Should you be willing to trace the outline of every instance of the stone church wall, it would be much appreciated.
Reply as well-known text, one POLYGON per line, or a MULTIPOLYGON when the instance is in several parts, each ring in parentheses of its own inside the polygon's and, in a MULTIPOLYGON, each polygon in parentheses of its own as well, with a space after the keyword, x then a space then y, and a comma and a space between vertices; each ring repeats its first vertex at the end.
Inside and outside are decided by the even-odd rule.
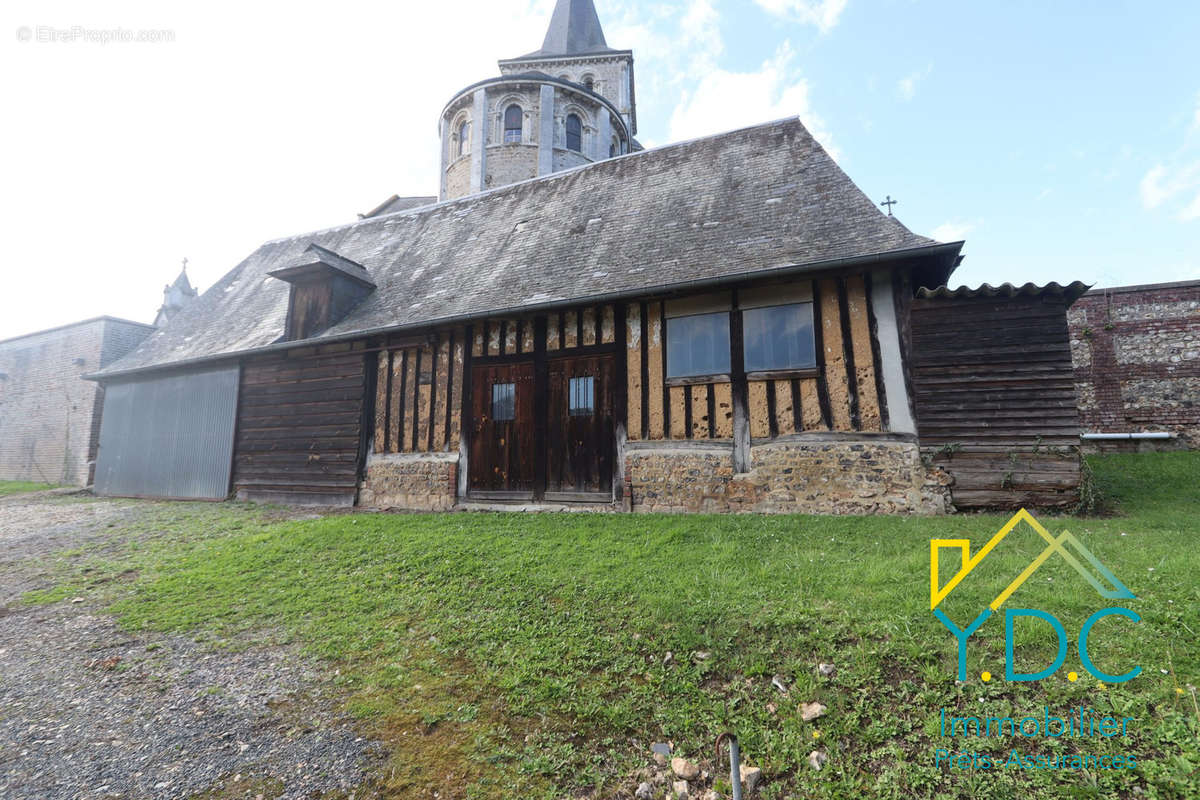
POLYGON ((486 172, 486 188, 496 188, 537 177, 538 149, 536 144, 503 144, 490 146, 487 151, 486 172))
POLYGON ((459 158, 446 169, 446 192, 448 197, 456 197, 465 195, 470 193, 470 179, 471 159, 469 155, 459 158))
POLYGON ((1094 290, 1079 299, 1068 313, 1077 394, 1084 432, 1101 433, 1171 432, 1177 437, 1169 442, 1154 441, 1089 443, 1089 447, 1110 450, 1200 448, 1200 281, 1094 290))
POLYGON ((81 486, 89 484, 98 441, 103 395, 98 383, 83 380, 81 376, 98 370, 128 353, 152 331, 152 327, 108 318, 101 318, 0 342, 0 480, 17 480, 81 486))

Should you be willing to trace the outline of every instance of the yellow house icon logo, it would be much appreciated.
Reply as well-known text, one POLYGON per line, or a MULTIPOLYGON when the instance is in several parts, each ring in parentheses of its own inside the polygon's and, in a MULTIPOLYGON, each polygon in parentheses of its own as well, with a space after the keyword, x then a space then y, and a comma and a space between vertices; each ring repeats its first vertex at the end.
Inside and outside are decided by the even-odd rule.
MULTIPOLYGON (((973 556, 969 539, 931 539, 930 544, 930 607, 934 614, 959 640, 959 680, 966 680, 966 641, 997 610, 1056 552, 1069 564, 1106 600, 1134 599, 1135 595, 1068 530, 1056 537, 1025 509, 1021 509, 973 556), (967 628, 961 629, 947 617, 939 606, 1001 542, 1024 521, 1046 542, 1046 547, 1028 565, 979 615, 967 628), (945 584, 941 584, 940 555, 946 549, 958 550, 962 565, 945 584)), ((1064 627, 1051 613, 1036 609, 1010 609, 1005 611, 1006 645, 1006 679, 1017 681, 1039 680, 1053 674, 1065 660, 1067 639, 1064 627), (1037 673, 1018 673, 1013 668, 1013 626, 1016 618, 1037 617, 1051 624, 1058 635, 1059 653, 1052 666, 1037 673)), ((1124 608, 1105 608, 1090 616, 1082 627, 1079 640, 1079 652, 1085 668, 1098 678, 1111 682, 1124 682, 1140 673, 1139 666, 1122 675, 1113 676, 1097 668, 1089 656, 1087 647, 1088 637, 1094 624, 1105 616, 1122 616, 1140 623, 1138 615, 1124 608)))

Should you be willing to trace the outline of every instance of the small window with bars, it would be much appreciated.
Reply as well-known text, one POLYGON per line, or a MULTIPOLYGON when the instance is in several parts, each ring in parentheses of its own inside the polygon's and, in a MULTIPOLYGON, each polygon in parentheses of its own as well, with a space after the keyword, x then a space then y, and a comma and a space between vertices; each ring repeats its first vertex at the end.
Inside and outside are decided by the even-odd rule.
POLYGON ((578 377, 570 379, 569 386, 569 415, 574 417, 591 416, 595 414, 595 377, 578 377))
POLYGON ((516 417, 515 384, 511 383, 504 384, 494 384, 492 388, 492 419, 496 422, 514 421, 516 417))

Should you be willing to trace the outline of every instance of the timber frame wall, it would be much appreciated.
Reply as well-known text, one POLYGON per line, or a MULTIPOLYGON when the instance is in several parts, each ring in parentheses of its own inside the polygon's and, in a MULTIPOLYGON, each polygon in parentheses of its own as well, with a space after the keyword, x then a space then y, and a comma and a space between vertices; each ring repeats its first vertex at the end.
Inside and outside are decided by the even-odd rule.
MULTIPOLYGON (((810 436, 845 436, 847 441, 885 435, 915 442, 915 430, 889 427, 889 391, 893 410, 902 405, 901 419, 911 420, 909 397, 898 366, 886 391, 880 339, 890 337, 895 360, 903 349, 898 321, 905 307, 895 300, 892 270, 835 274, 729 290, 733 367, 729 375, 675 380, 666 378, 665 328, 668 308, 695 295, 653 296, 631 302, 572 307, 530 315, 486 319, 417 336, 396 336, 370 342, 377 352, 371 403, 372 457, 455 458, 457 499, 468 496, 468 457, 473 426, 469 418, 473 367, 533 361, 535 369, 549 358, 612 354, 618 357, 615 417, 616 452, 612 501, 620 503, 626 490, 624 448, 708 443, 742 451, 738 472, 749 468, 750 446, 810 436), (781 288, 813 304, 816 367, 777 373, 747 373, 743 370, 739 291, 763 296, 781 288), (881 334, 875 303, 885 302, 886 330, 881 334)), ((539 412, 534 425, 544 426, 539 412)))
POLYGON ((376 370, 373 437, 376 454, 458 452, 461 438, 464 389, 464 356, 470 328, 454 328, 421 337, 392 337, 384 340, 377 355, 376 370))
POLYGON ((883 396, 876 322, 870 300, 870 274, 851 275, 791 282, 790 287, 812 302, 817 365, 813 368, 776 373, 746 373, 741 362, 741 310, 737 289, 731 295, 732 374, 708 379, 668 379, 665 347, 666 301, 657 298, 627 305, 628 437, 630 441, 734 440, 736 405, 745 405, 752 440, 764 440, 811 432, 882 432, 887 430, 886 402, 883 396))

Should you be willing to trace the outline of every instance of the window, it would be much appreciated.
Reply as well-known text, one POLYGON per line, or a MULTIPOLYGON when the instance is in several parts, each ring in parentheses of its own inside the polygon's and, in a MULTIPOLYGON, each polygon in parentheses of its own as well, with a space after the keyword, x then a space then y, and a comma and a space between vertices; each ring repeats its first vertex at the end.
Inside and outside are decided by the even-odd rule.
POLYGON ((580 117, 575 114, 569 114, 566 119, 566 145, 567 149, 579 152, 582 152, 582 123, 580 117))
POLYGON ((587 90, 591 91, 595 91, 595 85, 594 78, 589 75, 583 78, 582 83, 587 90))
POLYGON ((504 143, 520 143, 522 138, 523 111, 518 105, 512 104, 506 110, 504 116, 504 143))
POLYGON ((675 378, 728 374, 731 368, 730 341, 730 315, 725 312, 690 316, 667 319, 667 345, 668 377, 675 378))
POLYGON ((617 139, 614 137, 611 142, 610 147, 610 158, 615 157, 620 154, 620 147, 617 139))
POLYGON ((573 417, 592 416, 595 412, 595 377, 579 377, 570 379, 569 384, 569 415, 573 417))
POLYGON ((466 155, 469 151, 469 121, 464 120, 460 123, 458 131, 457 152, 458 156, 466 155))
POLYGON ((812 302, 751 309, 743 312, 745 367, 747 372, 771 371, 815 368, 816 360, 812 302))
POLYGON ((492 417, 494 422, 503 422, 516 420, 515 384, 511 383, 505 384, 494 384, 492 388, 492 417))

